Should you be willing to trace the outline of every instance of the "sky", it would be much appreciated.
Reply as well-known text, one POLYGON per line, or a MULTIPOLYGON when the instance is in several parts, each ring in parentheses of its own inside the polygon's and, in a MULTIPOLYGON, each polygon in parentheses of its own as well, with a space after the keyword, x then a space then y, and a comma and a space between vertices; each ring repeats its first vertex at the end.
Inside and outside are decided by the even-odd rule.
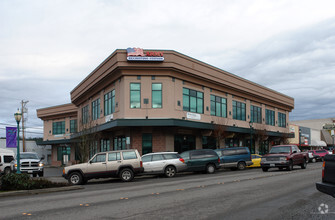
POLYGON ((294 98, 296 107, 290 114, 290 121, 335 117, 334 87, 335 77, 335 1, 331 0, 219 0, 171 0, 167 1, 153 0, 118 0, 29 0, 0 0, 0 137, 5 137, 5 126, 17 126, 13 115, 21 105, 21 101, 29 101, 26 106, 26 137, 42 137, 43 121, 37 117, 36 109, 70 103, 70 92, 107 57, 117 49, 125 49, 129 47, 139 47, 145 49, 161 49, 174 50, 269 88, 294 98))

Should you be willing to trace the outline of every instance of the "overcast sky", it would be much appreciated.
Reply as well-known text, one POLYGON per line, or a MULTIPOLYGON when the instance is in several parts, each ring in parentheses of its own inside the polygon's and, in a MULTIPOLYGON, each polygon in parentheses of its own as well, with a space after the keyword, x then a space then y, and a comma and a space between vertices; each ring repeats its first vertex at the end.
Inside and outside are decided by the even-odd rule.
POLYGON ((0 138, 5 136, 5 126, 16 124, 13 115, 21 104, 21 100, 28 101, 27 136, 42 136, 42 121, 36 117, 36 109, 70 103, 70 91, 115 50, 130 47, 139 47, 145 49, 168 49, 177 51, 292 97, 295 99, 295 108, 290 114, 290 120, 300 120, 335 117, 334 111, 335 107, 334 95, 335 85, 335 0, 290 0, 286 1, 258 0, 220 0, 186 1, 180 0, 126 1, 42 0, 0 0, 0 138))

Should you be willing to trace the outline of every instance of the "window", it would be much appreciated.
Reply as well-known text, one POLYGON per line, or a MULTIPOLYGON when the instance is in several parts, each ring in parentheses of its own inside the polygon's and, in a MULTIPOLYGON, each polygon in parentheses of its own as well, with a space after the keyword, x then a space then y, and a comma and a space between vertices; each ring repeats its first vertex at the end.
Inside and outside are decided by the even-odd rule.
POLYGON ((152 156, 150 155, 146 156, 142 156, 142 162, 151 162, 151 160, 152 156))
POLYGON ((285 128, 286 126, 286 114, 278 112, 278 126, 281 127, 285 128))
MULTIPOLYGON (((9 163, 14 160, 14 157, 12 156, 4 156, 4 163, 9 163)), ((1 163, 1 159, 0 157, 0 161, 1 163)))
POLYGON ((77 120, 70 120, 70 133, 74 133, 77 132, 77 120))
POLYGON ((155 154, 153 155, 152 156, 152 161, 157 161, 164 160, 163 156, 160 154, 156 154, 158 155, 155 154))
POLYGON ((241 102, 235 101, 233 101, 233 119, 242 120, 242 121, 246 121, 246 104, 241 102))
POLYGON ((89 107, 87 104, 86 106, 82 108, 82 124, 87 124, 89 121, 89 107))
POLYGON ((130 83, 130 108, 141 108, 141 101, 140 103, 141 97, 141 84, 139 83, 130 83))
POLYGON ((89 149, 89 156, 90 158, 96 154, 97 152, 98 147, 96 146, 98 146, 98 142, 96 141, 92 141, 94 142, 91 142, 89 149))
POLYGON ((153 83, 152 86, 152 108, 162 108, 162 84, 160 83, 153 83))
POLYGON ((110 140, 108 139, 101 139, 100 150, 100 152, 105 152, 110 150, 110 140))
POLYGON ((261 125, 262 121, 262 111, 261 107, 253 106, 251 105, 250 113, 251 119, 252 122, 255 123, 260 123, 261 125))
POLYGON ((269 125, 275 126, 275 111, 270 110, 266 109, 266 124, 269 125))
POLYGON ((61 121, 59 122, 53 122, 53 135, 65 134, 65 121, 61 121))
POLYGON ((91 161, 93 163, 107 162, 106 161, 106 154, 99 154, 95 156, 91 161))
POLYGON ((213 95, 210 96, 211 102, 211 115, 216 116, 223 117, 227 117, 227 109, 226 100, 227 99, 223 98, 213 95))
POLYGON ((119 152, 112 152, 114 153, 109 153, 108 156, 108 161, 114 161, 121 160, 121 157, 119 152))
POLYGON ((128 151, 121 153, 123 154, 123 158, 124 160, 137 159, 137 157, 135 151, 128 151))
POLYGON ((70 160, 71 148, 67 146, 61 146, 57 147, 57 161, 63 161, 63 155, 68 155, 68 159, 70 160))
POLYGON ((185 88, 183 88, 183 110, 197 113, 203 114, 203 92, 200 92, 193 90, 185 88))
POLYGON ((166 160, 172 159, 176 159, 180 158, 180 156, 176 154, 165 154, 163 155, 166 160))
POLYGON ((114 137, 114 150, 122 150, 126 149, 126 138, 123 136, 117 136, 119 137, 114 137))
POLYGON ((142 154, 144 154, 151 153, 152 151, 152 134, 142 134, 142 154))
POLYGON ((96 99, 96 100, 92 102, 92 120, 96 120, 100 118, 100 98, 96 99))
POLYGON ((109 115, 115 112, 115 90, 112 90, 112 91, 104 95, 104 116, 109 115))

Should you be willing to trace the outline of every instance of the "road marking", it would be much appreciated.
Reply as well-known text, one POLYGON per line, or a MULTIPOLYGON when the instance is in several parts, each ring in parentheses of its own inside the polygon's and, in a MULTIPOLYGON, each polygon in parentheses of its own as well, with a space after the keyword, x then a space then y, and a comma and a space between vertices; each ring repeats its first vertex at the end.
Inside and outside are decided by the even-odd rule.
POLYGON ((185 189, 176 189, 176 191, 183 191, 185 189))
POLYGON ((129 198, 123 197, 121 197, 120 200, 127 200, 129 198))

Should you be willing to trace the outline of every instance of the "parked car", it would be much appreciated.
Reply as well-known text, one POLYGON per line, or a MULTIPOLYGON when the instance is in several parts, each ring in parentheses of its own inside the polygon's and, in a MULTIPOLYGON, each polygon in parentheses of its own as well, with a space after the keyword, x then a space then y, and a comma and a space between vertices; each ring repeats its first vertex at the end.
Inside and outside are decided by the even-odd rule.
POLYGON ((220 169, 220 159, 216 152, 214 150, 208 149, 200 149, 198 150, 194 150, 186 151, 180 154, 180 156, 184 159, 186 164, 187 164, 187 171, 203 171, 209 174, 211 174, 215 173, 216 169, 220 169))
POLYGON ((252 161, 253 164, 246 167, 250 168, 261 167, 260 163, 261 161, 262 156, 258 154, 253 154, 251 155, 252 161))
POLYGON ((89 180, 95 178, 103 178, 118 177, 125 182, 132 181, 135 175, 144 172, 142 161, 140 156, 137 150, 120 150, 118 151, 111 151, 98 153, 93 156, 87 163, 83 163, 65 167, 63 170, 63 177, 68 180, 69 183, 73 185, 77 185, 85 183, 89 180))
MULTIPOLYGON (((44 157, 40 158, 36 152, 20 152, 20 172, 23 173, 32 174, 34 178, 35 177, 38 175, 39 177, 43 177, 44 175, 44 162, 43 164, 44 157)), ((17 160, 11 162, 11 170, 12 172, 16 172, 17 170, 17 160)))
POLYGON ((217 149, 215 150, 218 155, 219 155, 220 159, 220 167, 223 168, 229 168, 233 170, 243 170, 248 166, 253 164, 252 161, 250 152, 248 148, 246 147, 235 147, 231 148, 227 148, 217 149))
POLYGON ((310 150, 310 152, 311 152, 315 155, 319 155, 323 161, 324 156, 329 154, 330 153, 326 150, 322 149, 318 150, 310 150))
POLYGON ((295 145, 279 145, 277 146, 273 146, 269 153, 269 154, 263 156, 261 160, 261 165, 262 169, 265 173, 268 169, 273 168, 277 168, 281 169, 285 168, 290 171, 293 170, 293 166, 296 165, 301 166, 302 169, 305 169, 307 167, 308 155, 306 152, 301 152, 299 148, 295 145))
POLYGON ((10 150, 0 148, 0 176, 2 175, 9 174, 11 171, 11 163, 14 159, 14 152, 10 150))
POLYGON ((316 183, 316 187, 319 191, 332 196, 335 198, 335 155, 326 155, 324 159, 322 171, 322 182, 318 182, 316 183))
POLYGON ((163 174, 167 177, 173 177, 179 172, 183 171, 187 169, 187 166, 183 158, 181 158, 179 154, 176 152, 160 152, 158 153, 152 153, 146 154, 142 156, 142 160, 144 169, 144 173, 151 174, 163 174))
POLYGON ((308 151, 309 162, 310 162, 314 163, 318 161, 322 161, 322 157, 319 155, 314 154, 313 151, 308 151))

